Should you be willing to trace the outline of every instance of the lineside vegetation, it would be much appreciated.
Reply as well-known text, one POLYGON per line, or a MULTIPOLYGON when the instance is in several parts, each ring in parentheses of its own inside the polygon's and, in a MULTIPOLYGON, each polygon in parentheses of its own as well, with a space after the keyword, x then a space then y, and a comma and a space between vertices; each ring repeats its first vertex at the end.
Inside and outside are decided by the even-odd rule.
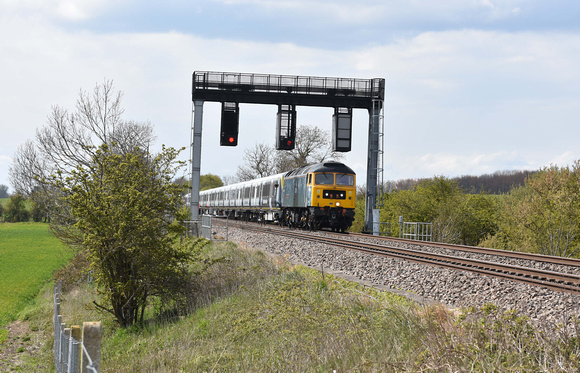
MULTIPOLYGON (((425 222, 433 224, 433 241, 488 247, 505 250, 530 252, 549 255, 571 257, 580 257, 580 159, 570 167, 549 166, 533 173, 526 178, 524 184, 513 188, 506 194, 489 194, 485 192, 473 193, 460 187, 458 181, 440 176, 418 181, 409 188, 395 189, 383 195, 383 206, 380 210, 380 221, 389 223, 392 236, 399 237, 399 216, 403 216, 405 222, 425 222)), ((362 192, 358 194, 355 219, 351 231, 361 231, 363 226, 364 210, 364 197, 362 192)))
MULTIPOLYGON (((361 372, 394 371, 576 371, 580 368, 578 340, 567 330, 538 330, 524 316, 489 305, 482 308, 452 312, 440 306, 421 306, 403 297, 361 286, 318 271, 273 260, 261 253, 246 248, 240 249, 230 243, 206 245, 202 254, 208 260, 221 259, 197 279, 190 314, 178 316, 163 312, 161 304, 151 304, 146 311, 144 324, 140 327, 120 328, 112 318, 105 315, 102 360, 103 372, 255 371, 354 371, 361 372)), ((97 297, 94 287, 84 284, 65 293, 61 311, 67 322, 72 324, 104 315, 87 306, 97 297)), ((34 325, 45 331, 46 346, 50 346, 51 295, 49 291, 39 297, 39 306, 25 316, 34 325)), ((26 363, 33 366, 49 368, 51 349, 45 348, 26 363)))

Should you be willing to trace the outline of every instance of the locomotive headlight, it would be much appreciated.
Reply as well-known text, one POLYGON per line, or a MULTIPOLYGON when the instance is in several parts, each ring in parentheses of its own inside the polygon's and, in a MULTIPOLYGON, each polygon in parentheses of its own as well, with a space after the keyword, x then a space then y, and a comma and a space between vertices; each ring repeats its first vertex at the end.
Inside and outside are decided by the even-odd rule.
POLYGON ((336 206, 340 206, 340 202, 338 202, 337 201, 336 206))

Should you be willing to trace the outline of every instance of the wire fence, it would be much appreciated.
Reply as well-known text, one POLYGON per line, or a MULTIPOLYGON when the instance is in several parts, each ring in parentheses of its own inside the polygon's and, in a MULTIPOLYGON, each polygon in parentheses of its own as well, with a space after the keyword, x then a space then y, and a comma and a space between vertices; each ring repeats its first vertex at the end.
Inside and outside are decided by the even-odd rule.
POLYGON ((62 283, 59 281, 54 287, 54 354, 55 368, 57 373, 100 373, 101 353, 101 322, 84 322, 82 328, 77 325, 73 325, 68 329, 62 321, 62 315, 60 315, 60 304, 62 293, 62 283))

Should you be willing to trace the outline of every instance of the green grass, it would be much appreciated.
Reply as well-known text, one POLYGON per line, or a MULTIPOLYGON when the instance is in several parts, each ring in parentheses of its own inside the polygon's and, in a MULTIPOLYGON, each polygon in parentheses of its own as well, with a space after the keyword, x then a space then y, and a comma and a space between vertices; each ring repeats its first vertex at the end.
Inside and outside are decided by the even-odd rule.
MULTIPOLYGON (((125 329, 117 328, 109 317, 87 307, 96 297, 94 289, 85 285, 65 295, 61 310, 67 325, 96 320, 104 321, 102 360, 103 372, 129 371, 143 372, 216 371, 445 371, 562 371, 578 369, 578 341, 568 333, 558 331, 548 334, 535 330, 526 318, 489 306, 481 310, 471 310, 458 317, 439 306, 422 307, 390 293, 377 291, 299 266, 295 267, 271 261, 261 253, 239 250, 228 244, 215 244, 208 248, 207 256, 226 258, 199 279, 195 308, 190 315, 174 318, 162 317, 151 308, 146 325, 125 329)), ((45 289, 41 306, 29 316, 32 323, 48 330, 46 344, 50 345, 50 292, 45 289), (45 310, 38 316, 32 315, 40 309, 45 310)), ((50 360, 51 349, 45 349, 34 356, 30 366, 48 366, 41 362, 50 360)))
MULTIPOLYGON (((104 334, 102 341, 102 372, 220 372, 255 371, 312 372, 473 371, 516 372, 539 371, 579 371, 580 344, 577 338, 579 332, 561 329, 539 331, 532 326, 527 318, 489 305, 481 309, 466 310, 458 315, 440 306, 421 306, 399 296, 369 288, 309 269, 271 260, 262 253, 224 243, 208 245, 206 255, 210 258, 224 258, 197 280, 191 314, 169 317, 160 304, 152 304, 145 324, 127 329, 118 328, 109 315, 97 312, 91 304, 97 297, 94 287, 84 284, 65 293, 60 308, 66 325, 80 324, 84 321, 102 321, 104 334)), ((35 329, 44 331, 44 346, 24 361, 23 371, 51 371, 51 331, 52 291, 46 285, 39 295, 37 303, 22 314, 35 329)))
POLYGON ((64 265, 72 256, 72 252, 68 251, 49 231, 47 224, 33 223, 0 223, 0 327, 4 326, 9 322, 14 320, 19 312, 35 298, 42 287, 52 279, 53 272, 64 265))

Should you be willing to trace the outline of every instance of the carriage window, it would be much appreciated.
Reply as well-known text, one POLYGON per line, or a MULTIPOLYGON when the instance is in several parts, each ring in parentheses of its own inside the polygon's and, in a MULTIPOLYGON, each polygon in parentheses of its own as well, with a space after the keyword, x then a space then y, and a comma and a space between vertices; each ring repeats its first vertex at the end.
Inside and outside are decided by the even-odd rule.
POLYGON ((315 174, 315 184, 322 185, 330 185, 334 184, 334 174, 320 173, 322 174, 315 174))
POLYGON ((268 183, 263 186, 262 197, 265 198, 270 196, 270 184, 268 183))
POLYGON ((345 174, 337 174, 336 177, 336 184, 338 185, 342 185, 353 186, 354 184, 354 177, 353 175, 345 174))

